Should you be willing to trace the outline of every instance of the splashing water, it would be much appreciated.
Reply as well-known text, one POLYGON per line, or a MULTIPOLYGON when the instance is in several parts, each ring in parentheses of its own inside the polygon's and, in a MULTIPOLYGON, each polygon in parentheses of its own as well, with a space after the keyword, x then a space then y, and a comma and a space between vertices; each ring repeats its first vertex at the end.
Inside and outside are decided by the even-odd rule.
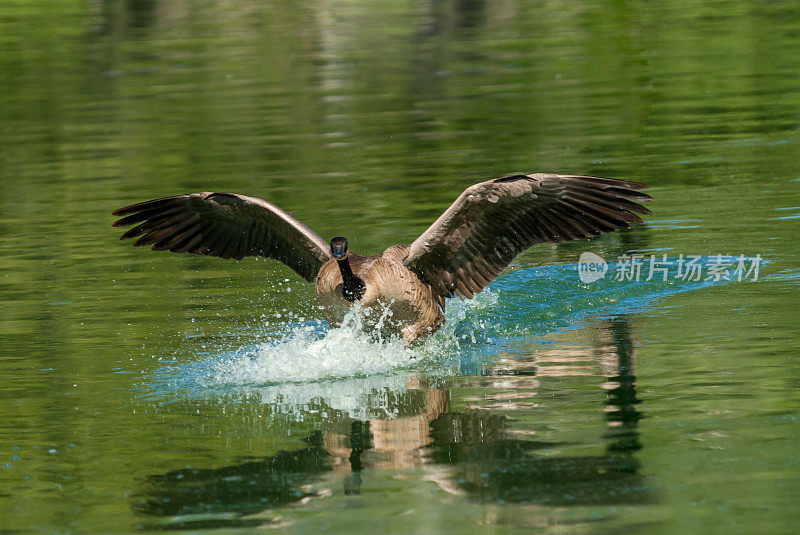
POLYGON ((310 382, 347 377, 363 377, 387 373, 392 370, 412 365, 422 355, 414 349, 405 347, 402 339, 395 337, 382 338, 376 331, 365 328, 365 312, 358 304, 348 312, 340 327, 324 330, 315 325, 300 324, 283 333, 277 339, 242 349, 220 357, 209 368, 203 383, 217 385, 269 384, 293 382, 310 382))
MULTIPOLYGON (((191 387, 205 390, 239 386, 262 386, 291 383, 309 383, 348 378, 360 378, 388 374, 410 369, 432 371, 460 346, 452 326, 461 325, 465 319, 494 305, 498 296, 488 290, 472 301, 453 301, 448 309, 446 327, 417 345, 406 347, 403 339, 396 335, 386 336, 381 334, 382 320, 391 313, 385 308, 377 321, 369 316, 370 312, 357 303, 347 313, 340 327, 330 328, 318 322, 304 322, 283 326, 284 330, 268 341, 212 356, 200 361, 162 368, 159 374, 162 378, 171 378, 172 387, 191 387)), ((476 319, 476 325, 485 325, 482 320, 476 319)))
POLYGON ((551 265, 515 271, 499 279, 471 301, 452 299, 447 302, 446 322, 442 329, 419 345, 407 348, 398 336, 383 337, 368 325, 380 325, 382 321, 367 320, 367 312, 357 304, 349 311, 340 327, 328 328, 324 323, 308 321, 285 325, 268 341, 213 355, 202 360, 162 367, 152 376, 151 393, 159 398, 181 396, 200 398, 241 394, 284 407, 290 412, 324 398, 326 403, 352 414, 382 409, 363 401, 381 391, 402 391, 414 376, 448 376, 477 373, 481 365, 521 338, 541 337, 551 332, 574 328, 583 324, 588 316, 640 312, 657 299, 677 293, 697 289, 726 281, 688 281, 675 279, 643 281, 616 281, 609 278, 588 284, 580 282, 575 265, 551 265))
MULTIPOLYGON (((405 347, 404 341, 398 336, 382 337, 379 330, 366 327, 377 323, 357 303, 346 315, 340 327, 328 328, 320 323, 306 322, 284 326, 284 331, 269 341, 212 356, 198 361, 162 367, 154 373, 150 397, 160 400, 182 398, 206 398, 236 396, 272 405, 274 411, 302 419, 309 408, 323 405, 330 409, 344 412, 355 418, 392 417, 396 409, 387 398, 403 392, 422 370, 428 375, 457 372, 444 363, 447 356, 452 354, 453 337, 430 337, 420 345, 405 347)), ((466 317, 469 306, 456 307, 458 317, 466 317)), ((480 307, 480 299, 471 305, 480 307)))

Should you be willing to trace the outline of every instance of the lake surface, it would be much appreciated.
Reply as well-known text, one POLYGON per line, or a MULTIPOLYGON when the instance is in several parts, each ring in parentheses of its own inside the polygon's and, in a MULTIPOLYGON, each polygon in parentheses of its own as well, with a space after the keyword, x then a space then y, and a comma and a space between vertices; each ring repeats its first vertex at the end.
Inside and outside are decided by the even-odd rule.
POLYGON ((0 533, 248 532, 266 528, 295 533, 792 533, 800 521, 800 25, 800 4, 793 2, 486 2, 479 0, 392 2, 69 1, 0 3, 0 533), (651 185, 653 215, 632 229, 581 242, 538 246, 518 257, 508 271, 472 301, 449 300, 446 327, 413 350, 392 339, 378 344, 358 329, 359 316, 340 329, 328 329, 315 305, 313 288, 276 261, 248 259, 239 262, 152 252, 119 241, 110 211, 131 202, 191 191, 234 191, 267 199, 290 211, 326 238, 343 234, 362 255, 415 239, 470 183, 511 173, 538 170, 636 179, 651 185), (609 262, 605 279, 581 283, 577 263, 587 250, 609 262), (703 272, 689 277, 684 262, 693 257, 703 272), (624 267, 641 260, 639 276, 624 267))

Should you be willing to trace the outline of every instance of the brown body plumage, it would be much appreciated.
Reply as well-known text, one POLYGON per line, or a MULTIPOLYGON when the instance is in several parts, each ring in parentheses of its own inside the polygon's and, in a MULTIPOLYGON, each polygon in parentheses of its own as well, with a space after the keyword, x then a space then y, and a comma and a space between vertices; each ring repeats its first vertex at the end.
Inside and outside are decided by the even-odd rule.
POLYGON ((533 174, 502 177, 472 185, 410 246, 396 245, 377 255, 362 257, 348 251, 345 238, 334 238, 329 245, 317 233, 275 205, 261 199, 234 194, 205 192, 156 199, 118 209, 114 214, 125 216, 113 226, 137 225, 122 235, 122 239, 139 237, 134 245, 152 245, 153 249, 240 259, 246 256, 264 256, 282 261, 308 281, 316 281, 316 294, 328 322, 337 326, 356 300, 369 311, 367 317, 388 332, 401 334, 408 344, 438 330, 444 320, 444 298, 456 295, 469 299, 496 278, 515 256, 534 244, 586 238, 641 222, 639 215, 651 213, 638 203, 652 199, 640 191, 648 186, 625 180, 569 175, 533 174))
MULTIPOLYGON (((444 299, 433 292, 430 286, 421 281, 417 275, 403 264, 408 252, 408 246, 395 245, 380 254, 362 258, 352 252, 348 252, 348 260, 355 275, 364 281, 366 288, 364 295, 359 300, 371 325, 380 323, 385 333, 399 332, 406 341, 410 342, 437 330, 444 321, 444 299)), ((336 260, 332 259, 321 266, 316 282, 316 294, 327 321, 334 326, 338 326, 353 303, 343 297, 343 278, 336 260)))

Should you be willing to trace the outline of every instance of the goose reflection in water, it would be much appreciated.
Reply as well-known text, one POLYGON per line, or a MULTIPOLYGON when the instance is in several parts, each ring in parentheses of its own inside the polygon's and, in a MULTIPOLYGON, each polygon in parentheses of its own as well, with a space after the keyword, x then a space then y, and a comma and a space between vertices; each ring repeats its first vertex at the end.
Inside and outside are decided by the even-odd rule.
MULTIPOLYGON (((443 490, 478 502, 572 506, 641 504, 653 502, 657 497, 647 478, 639 473, 640 465, 634 454, 640 449, 635 374, 635 347, 631 337, 630 316, 592 320, 592 345, 560 345, 558 350, 543 351, 537 346, 527 356, 499 361, 482 376, 467 381, 499 395, 482 397, 475 407, 462 411, 451 410, 451 392, 438 380, 413 377, 403 392, 382 392, 395 415, 361 420, 332 409, 321 430, 308 436, 306 447, 219 468, 195 470, 187 469, 149 476, 132 507, 144 517, 169 517, 167 528, 182 529, 267 525, 275 521, 269 511, 337 493, 354 496, 361 492, 363 474, 369 470, 416 468, 443 490), (607 431, 603 437, 606 452, 594 455, 548 454, 569 444, 552 440, 529 440, 500 410, 531 410, 535 404, 501 395, 511 389, 535 398, 541 382, 552 376, 586 374, 605 377, 607 431)), ((502 507, 490 514, 502 514, 502 507)))

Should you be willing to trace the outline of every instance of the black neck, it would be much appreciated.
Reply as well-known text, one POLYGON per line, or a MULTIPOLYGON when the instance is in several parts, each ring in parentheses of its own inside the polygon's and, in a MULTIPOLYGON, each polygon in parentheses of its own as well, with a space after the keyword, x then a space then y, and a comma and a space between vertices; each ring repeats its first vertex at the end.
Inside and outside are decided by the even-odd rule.
POLYGON ((350 280, 355 279, 355 276, 350 265, 349 258, 345 257, 345 258, 341 260, 337 260, 343 280, 346 284, 350 280))
POLYGON ((353 274, 348 257, 341 260, 337 260, 340 270, 342 276, 343 284, 342 292, 345 299, 349 301, 353 302, 363 297, 366 287, 364 281, 353 274))

